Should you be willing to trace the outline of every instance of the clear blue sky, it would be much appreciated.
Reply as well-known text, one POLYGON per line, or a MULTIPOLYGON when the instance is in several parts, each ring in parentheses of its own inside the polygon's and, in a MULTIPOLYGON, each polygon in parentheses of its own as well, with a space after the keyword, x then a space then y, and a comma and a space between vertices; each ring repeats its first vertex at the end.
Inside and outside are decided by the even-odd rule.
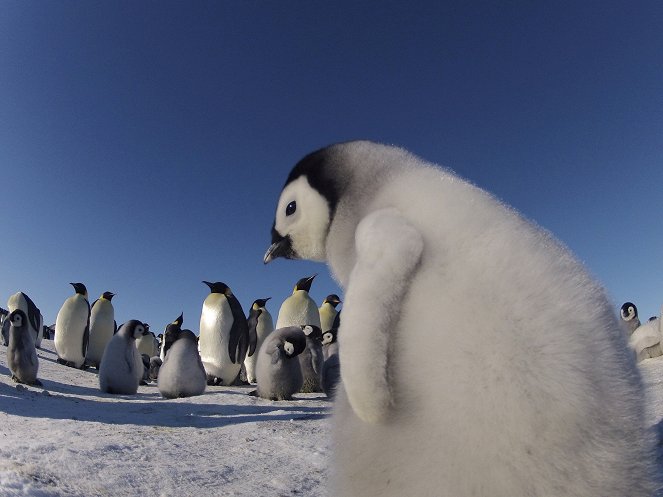
POLYGON ((626 299, 636 302, 644 319, 659 312, 663 295, 663 1, 523 2, 284 1, 274 2, 0 1, 0 221, 0 306, 17 290, 28 292, 51 324, 64 300, 74 292, 68 282, 84 281, 93 300, 106 290, 114 291, 117 322, 135 318, 149 322, 156 333, 184 310, 185 326, 197 332, 202 301, 209 292, 202 280, 227 282, 246 309, 255 298, 271 296, 273 316, 299 277, 319 272, 311 293, 318 302, 337 289, 324 264, 279 260, 265 267, 261 259, 268 245, 276 201, 290 167, 306 153, 333 142, 362 138, 400 145, 429 160, 443 164, 504 200, 563 240, 607 288, 617 307, 626 299))

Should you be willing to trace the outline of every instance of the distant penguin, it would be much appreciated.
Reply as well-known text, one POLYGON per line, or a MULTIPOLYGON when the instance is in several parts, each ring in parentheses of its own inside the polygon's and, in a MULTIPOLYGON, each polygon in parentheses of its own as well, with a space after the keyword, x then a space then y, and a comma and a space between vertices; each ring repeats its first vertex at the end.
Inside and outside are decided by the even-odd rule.
POLYGON ((89 342, 86 354, 86 362, 88 366, 98 368, 106 346, 116 331, 117 328, 114 316, 114 308, 111 301, 115 294, 107 290, 96 300, 92 304, 90 313, 89 336, 89 342))
POLYGON ((625 302, 621 307, 620 312, 620 316, 627 332, 629 336, 641 325, 638 315, 638 311, 636 305, 630 302, 625 302))
POLYGON ((303 352, 306 347, 306 336, 299 325, 277 329, 267 336, 258 353, 258 358, 256 366, 257 389, 250 394, 271 400, 290 400, 293 394, 299 392, 303 381, 301 370, 297 356, 303 352))
POLYGON ((291 326, 302 326, 308 324, 320 328, 320 317, 317 305, 314 300, 310 297, 309 293, 313 280, 317 275, 303 278, 298 281, 295 286, 292 295, 285 299, 280 308, 277 319, 276 328, 281 328, 291 326))
POLYGON ((12 379, 17 382, 38 386, 43 386, 37 378, 39 364, 33 337, 28 318, 21 309, 17 309, 9 314, 7 320, 10 324, 9 335, 9 343, 7 349, 7 364, 12 375, 12 379))
MULTIPOLYGON (((663 329, 661 326, 661 318, 654 317, 637 327, 631 334, 629 338, 629 345, 634 352, 636 357, 636 361, 639 362, 646 359, 659 357, 663 355, 663 329)), ((663 316, 663 308, 661 311, 663 316)))
POLYGON ((319 309, 320 321, 321 325, 320 328, 323 333, 331 329, 335 319, 339 311, 335 308, 342 302, 337 294, 330 294, 325 299, 319 309))
POLYGON ((270 298, 258 299, 253 302, 248 318, 249 340, 249 349, 244 364, 246 370, 247 380, 250 383, 256 383, 256 376, 255 367, 257 360, 259 350, 268 334, 274 330, 273 320, 271 315, 266 308, 266 303, 270 298))
POLYGON ((158 378, 159 370, 163 363, 161 359, 157 356, 155 356, 151 358, 150 357, 149 376, 150 381, 156 381, 158 378))
POLYGON ((20 308, 28 318, 27 324, 29 329, 33 336, 33 340, 36 347, 40 347, 43 336, 42 330, 43 326, 43 317, 40 311, 28 295, 22 292, 18 292, 9 298, 7 304, 9 313, 20 308))
POLYGON ((170 349, 166 359, 160 368, 157 382, 159 391, 164 398, 176 398, 200 395, 206 390, 207 376, 198 351, 197 337, 191 330, 182 330, 178 334, 170 349))
POLYGON ((207 374, 208 384, 232 385, 237 379, 248 349, 249 337, 247 320, 241 305, 228 286, 221 282, 204 282, 210 289, 210 294, 204 299, 200 321, 199 349, 201 358, 207 374))
POLYGON ((9 328, 10 324, 8 320, 9 311, 5 309, 0 308, 0 323, 2 331, 2 341, 3 345, 7 346, 9 339, 9 328))
POLYGON ((332 328, 322 334, 322 341, 323 357, 325 360, 330 356, 334 354, 338 354, 338 343, 337 338, 338 328, 332 328))
POLYGON ((101 391, 113 394, 128 395, 136 394, 140 382, 143 378, 144 372, 144 366, 141 355, 135 345, 135 340, 144 333, 144 325, 139 320, 130 320, 123 324, 106 346, 99 368, 99 382, 101 391))
POLYGON ((332 399, 335 397, 336 389, 340 380, 340 362, 338 353, 332 353, 324 362, 322 369, 322 378, 321 382, 323 391, 327 397, 332 399))
POLYGON ((469 496, 490 495, 494 497, 553 496, 559 497, 652 496, 655 488, 654 442, 646 424, 643 384, 613 307, 602 289, 562 244, 489 194, 453 174, 396 147, 360 141, 333 145, 307 155, 291 171, 279 197, 266 263, 278 257, 325 261, 344 291, 343 317, 338 337, 342 379, 337 388, 332 423, 333 448, 330 494, 336 497, 469 496))
POLYGON ((171 323, 166 326, 162 337, 159 356, 162 362, 164 361, 167 352, 170 346, 171 346, 180 330, 183 323, 183 313, 181 313, 179 317, 171 323))
POLYGON ((64 301, 56 319, 56 330, 54 343, 58 358, 57 362, 76 368, 83 368, 88 346, 89 334, 90 309, 87 290, 83 283, 70 283, 74 288, 75 294, 64 301))
POLYGON ((300 391, 303 393, 322 392, 323 390, 321 385, 323 364, 324 364, 324 358, 322 346, 322 334, 319 327, 308 325, 304 325, 302 329, 306 336, 306 348, 298 357, 300 363, 303 379, 302 387, 300 391))
POLYGON ((156 344, 156 338, 154 334, 150 332, 148 326, 146 326, 143 335, 136 340, 136 345, 138 349, 141 354, 145 354, 149 357, 152 357, 159 354, 156 344))

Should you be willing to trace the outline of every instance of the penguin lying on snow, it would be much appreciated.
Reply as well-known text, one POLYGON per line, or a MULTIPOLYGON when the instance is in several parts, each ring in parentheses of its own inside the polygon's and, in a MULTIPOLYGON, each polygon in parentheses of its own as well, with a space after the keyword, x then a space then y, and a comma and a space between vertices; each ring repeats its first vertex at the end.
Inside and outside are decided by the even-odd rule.
POLYGON ((549 496, 604 497, 608 495, 651 496, 654 488, 653 448, 644 421, 644 387, 608 298, 568 250, 543 231, 479 188, 398 148, 362 141, 333 145, 306 156, 291 170, 279 199, 266 263, 277 257, 325 260, 344 291, 343 320, 338 334, 342 380, 336 394, 333 422, 334 450, 331 494, 338 496, 446 495, 460 497, 489 494, 496 497, 549 496), (491 347, 477 348, 476 343, 491 342, 491 347), (383 289, 398 288, 397 296, 383 289))
POLYGON ((135 345, 135 340, 143 334, 144 327, 141 321, 131 320, 122 325, 118 331, 112 338, 105 349, 99 368, 99 381, 101 390, 108 393, 130 395, 136 394, 140 382, 143 378, 145 369, 141 355, 135 345))
POLYGON ((290 400, 293 394, 299 392, 303 381, 301 370, 297 356, 303 352, 306 346, 306 336, 299 325, 275 330, 267 338, 258 352, 258 358, 256 366, 257 389, 249 394, 271 400, 290 400))
POLYGON ((10 325, 9 332, 9 341, 7 349, 7 361, 9 369, 12 374, 12 379, 20 383, 24 383, 37 386, 43 386, 37 378, 39 364, 31 328, 26 315, 22 310, 16 309, 6 318, 10 325))
POLYGON ((197 349, 197 338, 191 330, 182 330, 177 335, 164 362, 160 368, 158 376, 158 389, 164 398, 179 398, 200 395, 206 390, 206 374, 197 349))

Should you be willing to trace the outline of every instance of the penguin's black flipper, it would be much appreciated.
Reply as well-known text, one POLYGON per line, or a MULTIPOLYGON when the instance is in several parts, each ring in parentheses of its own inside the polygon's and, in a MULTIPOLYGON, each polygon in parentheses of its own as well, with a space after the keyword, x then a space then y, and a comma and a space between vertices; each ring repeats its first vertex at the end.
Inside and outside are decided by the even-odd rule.
POLYGON ((248 321, 249 341, 248 357, 250 357, 254 354, 257 344, 257 326, 259 317, 262 313, 262 309, 258 309, 256 310, 252 309, 249 315, 248 321))
POLYGON ((245 358, 248 346, 249 338, 249 332, 247 320, 243 310, 239 302, 233 294, 226 295, 233 317, 233 323, 230 332, 228 348, 229 358, 233 364, 242 363, 245 358))
POLYGON ((29 296, 24 293, 22 293, 27 303, 28 309, 28 318, 30 323, 34 330, 38 330, 39 322, 39 318, 40 312, 39 310, 29 296))
POLYGON ((89 340, 89 322, 88 320, 88 324, 86 327, 83 335, 82 346, 82 353, 83 357, 85 357, 87 352, 89 340))

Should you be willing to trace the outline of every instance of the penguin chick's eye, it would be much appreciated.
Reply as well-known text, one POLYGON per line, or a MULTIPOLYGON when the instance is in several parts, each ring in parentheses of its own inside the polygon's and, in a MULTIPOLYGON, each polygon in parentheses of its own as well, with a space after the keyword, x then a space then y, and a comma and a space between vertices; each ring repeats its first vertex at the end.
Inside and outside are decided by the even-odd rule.
POLYGON ((12 324, 16 327, 21 327, 22 325, 22 317, 18 314, 14 316, 12 320, 12 324))
POLYGON ((293 354, 294 350, 294 345, 291 343, 287 341, 285 341, 283 346, 285 353, 289 356, 293 354))
POLYGON ((296 201, 292 201, 287 205, 285 214, 288 216, 293 215, 296 210, 296 201))
POLYGON ((144 330, 143 326, 138 325, 135 329, 135 334, 140 334, 141 336, 144 332, 144 330))
POLYGON ((629 307, 628 310, 629 315, 634 314, 634 310, 633 307, 629 307))

